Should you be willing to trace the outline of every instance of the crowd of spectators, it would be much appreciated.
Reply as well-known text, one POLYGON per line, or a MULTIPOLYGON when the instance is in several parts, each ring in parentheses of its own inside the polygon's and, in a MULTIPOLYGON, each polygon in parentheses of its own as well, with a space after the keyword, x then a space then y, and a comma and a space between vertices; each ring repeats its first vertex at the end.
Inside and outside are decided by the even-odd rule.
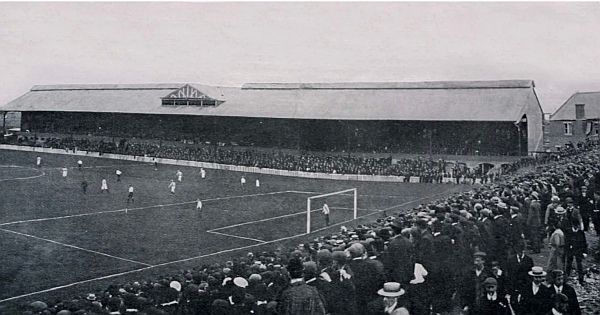
MULTIPOLYGON (((130 155, 208 162, 233 165, 286 170, 338 174, 378 175, 393 176, 404 176, 406 181, 411 177, 420 177, 420 182, 435 183, 441 183, 444 177, 451 177, 457 182, 468 182, 473 183, 477 177, 484 183, 491 182, 494 177, 486 172, 469 168, 459 163, 455 163, 453 167, 448 167, 448 163, 443 159, 413 158, 392 159, 392 157, 364 157, 347 154, 322 154, 306 152, 296 154, 285 151, 265 150, 229 147, 220 145, 176 144, 168 143, 121 141, 117 142, 100 140, 65 138, 49 138, 42 144, 46 147, 57 148, 68 150, 79 150, 130 155)), ((533 165, 547 162, 547 159, 533 159, 526 158, 512 164, 507 164, 500 172, 508 172, 525 165, 533 165)))
POLYGON ((589 252, 585 238, 593 233, 600 235, 600 152, 594 147, 580 149, 546 165, 527 171, 504 176, 499 181, 481 186, 390 215, 386 214, 372 223, 349 228, 341 227, 338 233, 317 237, 312 241, 287 250, 252 252, 227 262, 199 266, 176 274, 112 285, 102 291, 85 294, 69 300, 46 302, 39 301, 29 304, 27 314, 67 315, 72 314, 279 314, 284 315, 329 314, 352 315, 387 314, 446 314, 458 310, 466 314, 513 314, 520 315, 581 314, 576 294, 571 285, 576 281, 586 285, 581 263, 589 252), (551 245, 550 257, 547 265, 535 266, 528 253, 539 253, 544 240, 551 245), (576 261, 576 280, 572 276, 572 260, 576 261))

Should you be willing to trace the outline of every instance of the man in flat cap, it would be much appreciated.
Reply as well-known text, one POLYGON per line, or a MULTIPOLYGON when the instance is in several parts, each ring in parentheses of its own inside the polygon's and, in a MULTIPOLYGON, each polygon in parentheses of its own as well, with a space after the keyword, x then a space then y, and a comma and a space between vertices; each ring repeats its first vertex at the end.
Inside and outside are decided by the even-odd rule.
POLYGON ((473 314, 480 307, 480 299, 483 295, 484 290, 483 283, 486 279, 492 276, 490 271, 485 266, 486 252, 475 252, 473 255, 473 268, 466 274, 462 278, 460 287, 461 305, 464 311, 473 314))
POLYGON ((580 225, 580 229, 582 230, 584 229, 583 220, 580 211, 579 207, 576 206, 572 197, 568 197, 565 199, 566 203, 565 207, 566 213, 566 220, 567 221, 563 222, 565 228, 570 228, 570 225, 572 221, 576 220, 580 225))
POLYGON ((564 231, 565 239, 565 258, 566 264, 565 269, 567 276, 570 276, 572 268, 573 260, 576 260, 576 266, 578 275, 578 279, 581 284, 584 284, 584 272, 582 264, 583 259, 587 256, 588 250, 588 246, 585 234, 581 228, 581 224, 575 219, 573 219, 569 228, 564 231))
POLYGON ((581 217, 582 217, 584 229, 583 230, 587 232, 589 229, 590 216, 593 211, 594 207, 594 203, 593 194, 589 193, 587 186, 581 186, 579 194, 576 195, 575 200, 576 204, 579 208, 581 217))
POLYGON ((577 297, 576 291, 569 284, 565 282, 565 273, 561 270, 553 270, 551 273, 551 288, 553 295, 562 294, 566 295, 568 298, 568 314, 577 315, 581 315, 581 309, 577 297))
POLYGON ((509 256, 506 267, 509 286, 509 294, 516 297, 520 293, 527 289, 530 282, 528 273, 534 265, 532 258, 525 254, 525 244, 523 241, 516 244, 513 248, 514 253, 509 256))
POLYGON ((412 273, 414 264, 413 261, 413 246, 410 240, 401 233, 404 227, 403 222, 399 219, 397 219, 392 222, 390 226, 393 231, 395 236, 390 241, 385 254, 384 265, 388 274, 390 275, 392 280, 400 283, 406 286, 412 278, 412 273))
POLYGON ((287 269, 291 277, 290 285, 282 292, 277 305, 277 314, 286 315, 303 315, 307 314, 322 315, 326 314, 324 303, 322 297, 316 288, 306 284, 303 278, 303 265, 300 259, 295 257, 290 260, 287 269))
POLYGON ((350 255, 351 259, 348 263, 352 276, 353 282, 356 288, 357 296, 356 295, 359 314, 364 314, 367 312, 366 307, 368 303, 377 297, 377 291, 383 285, 385 278, 384 274, 379 271, 376 266, 365 261, 366 253, 364 246, 359 243, 354 243, 346 250, 350 255))
POLYGON ((474 314, 499 315, 510 315, 514 313, 511 310, 511 306, 508 301, 506 297, 501 295, 498 291, 498 284, 496 279, 492 277, 484 279, 483 286, 485 291, 480 299, 480 305, 474 314))
POLYGON ((542 227, 541 223, 541 207, 540 198, 538 193, 534 191, 530 194, 531 200, 529 208, 527 212, 526 227, 527 225, 527 234, 533 253, 540 253, 541 249, 541 238, 542 234, 541 227, 542 227))
POLYGON ((546 208, 544 220, 544 226, 546 227, 551 226, 557 223, 558 222, 558 218, 557 218, 564 209, 560 204, 560 198, 555 195, 551 197, 551 202, 546 208), (558 208, 562 209, 560 210, 559 210, 557 214, 557 211, 558 208))
POLYGON ((509 212, 508 205, 500 201, 496 210, 493 210, 494 217, 493 220, 493 243, 494 241, 493 249, 494 249, 491 256, 497 260, 502 264, 504 264, 506 260, 508 254, 508 250, 510 230, 510 223, 508 219, 510 217, 509 212))

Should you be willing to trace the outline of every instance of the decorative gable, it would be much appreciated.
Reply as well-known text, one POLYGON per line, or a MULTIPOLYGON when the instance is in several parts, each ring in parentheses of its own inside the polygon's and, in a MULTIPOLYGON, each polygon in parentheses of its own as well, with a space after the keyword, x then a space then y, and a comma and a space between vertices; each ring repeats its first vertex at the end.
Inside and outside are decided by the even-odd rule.
POLYGON ((166 96, 162 98, 162 105, 167 106, 217 106, 223 102, 212 98, 193 87, 186 83, 186 85, 172 92, 166 96))

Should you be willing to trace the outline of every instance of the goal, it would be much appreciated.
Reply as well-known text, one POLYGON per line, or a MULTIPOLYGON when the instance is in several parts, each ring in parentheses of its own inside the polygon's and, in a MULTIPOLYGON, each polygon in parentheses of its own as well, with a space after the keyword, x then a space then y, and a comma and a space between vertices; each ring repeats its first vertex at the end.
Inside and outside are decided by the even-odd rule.
POLYGON ((342 217, 341 221, 349 221, 357 218, 357 189, 355 188, 339 191, 313 196, 307 198, 307 209, 306 214, 307 218, 306 231, 306 235, 312 231, 313 225, 311 222, 311 213, 322 211, 324 203, 327 203, 330 210, 330 216, 335 218, 342 217), (351 210, 351 218, 349 215, 341 216, 336 214, 343 211, 347 212, 351 210), (334 216, 334 211, 336 215, 334 216))

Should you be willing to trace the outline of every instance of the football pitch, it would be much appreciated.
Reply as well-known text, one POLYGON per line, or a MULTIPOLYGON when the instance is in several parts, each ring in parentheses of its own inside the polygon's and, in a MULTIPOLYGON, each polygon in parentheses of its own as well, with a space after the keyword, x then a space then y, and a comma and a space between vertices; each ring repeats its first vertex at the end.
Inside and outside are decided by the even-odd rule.
POLYGON ((69 292, 106 288, 106 283, 118 283, 127 279, 140 279, 240 256, 249 251, 273 249, 279 246, 299 243, 338 229, 342 225, 352 226, 417 205, 469 187, 453 185, 360 182, 309 179, 241 173, 206 169, 206 178, 202 179, 199 168, 159 165, 157 169, 151 164, 96 158, 0 150, 0 310, 2 304, 21 303, 48 297, 68 297, 69 292), (321 201, 313 202, 312 233, 306 236, 306 201, 307 197, 357 187, 358 195, 358 221, 352 221, 353 203, 351 194, 326 198, 331 210, 331 226, 327 227, 320 211, 321 201), (128 203, 128 185, 134 186, 134 201, 128 203), (107 180, 109 192, 100 192, 102 178, 107 180), (177 184, 174 195, 167 188, 172 178, 177 184), (184 173, 181 183, 176 178, 177 169, 184 173), (243 188, 239 181, 243 174, 248 181, 243 188), (118 169, 123 172, 119 182, 114 172, 118 169), (195 208, 198 199, 202 200, 202 210, 195 208), (42 157, 41 166, 36 166, 36 156, 42 157), (62 167, 67 167, 69 173, 63 178, 62 167), (89 183, 84 194, 82 181, 89 183), (76 164, 80 159, 84 162, 81 169, 76 164), (256 178, 260 179, 260 187, 255 186, 256 178))

